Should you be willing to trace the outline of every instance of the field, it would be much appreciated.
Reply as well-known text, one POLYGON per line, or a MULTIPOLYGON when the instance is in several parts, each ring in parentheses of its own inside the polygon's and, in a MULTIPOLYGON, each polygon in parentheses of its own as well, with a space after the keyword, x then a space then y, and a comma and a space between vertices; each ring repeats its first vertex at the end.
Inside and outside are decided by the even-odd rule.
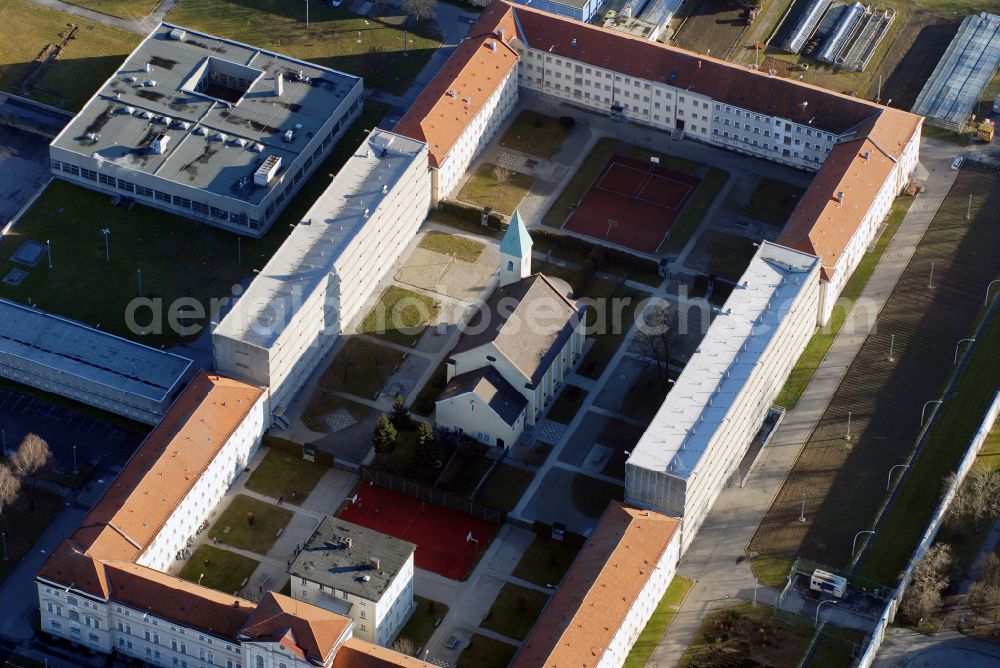
MULTIPOLYGON (((971 331, 982 305, 982 294, 987 283, 1000 273, 1000 257, 981 250, 1000 245, 1000 228, 990 222, 1000 203, 995 175, 971 166, 961 173, 879 316, 875 328, 862 347, 751 542, 750 549, 765 555, 788 557, 801 556, 839 568, 848 564, 853 534, 870 525, 886 493, 886 478, 892 466, 901 462, 912 451, 920 426, 921 406, 939 395, 952 368, 955 343, 971 331), (969 193, 974 195, 973 223, 964 220, 969 193), (889 335, 895 335, 895 362, 888 361, 889 335), (806 523, 797 522, 804 495, 806 523), (851 418, 851 440, 845 440, 849 413, 851 418), (931 262, 934 266, 933 288, 928 288, 931 262)), ((922 489, 929 501, 937 495, 922 489)), ((924 523, 912 522, 914 531, 924 523)))
POLYGON ((654 253, 677 217, 701 182, 699 178, 624 156, 616 155, 608 161, 564 225, 565 229, 649 254, 654 253))
POLYGON ((766 177, 760 177, 754 190, 746 201, 739 203, 739 213, 743 216, 779 228, 783 228, 797 204, 800 197, 806 191, 802 188, 766 177))
POLYGON ((531 629, 549 598, 545 593, 510 583, 505 583, 487 614, 480 624, 482 628, 493 631, 514 639, 523 640, 531 629))
POLYGON ((81 108, 84 103, 115 70, 140 41, 140 36, 39 6, 25 0, 4 0, 0 5, 0 90, 9 91, 28 66, 48 44, 60 44, 68 35, 68 24, 79 26, 72 40, 65 46, 59 56, 33 85, 30 97, 39 101, 75 111, 81 108))
POLYGON ((412 346, 419 338, 426 327, 436 319, 438 305, 432 297, 390 284, 386 289, 372 309, 365 317, 359 327, 359 333, 373 335, 403 346, 412 346))
POLYGON ((757 249, 757 243, 752 239, 746 237, 710 230, 705 233, 698 239, 695 249, 703 247, 710 258, 705 273, 733 281, 738 281, 747 268, 757 249))
POLYGON ((517 577, 540 586, 557 585, 571 566, 579 550, 577 547, 540 535, 536 535, 532 542, 522 555, 512 574, 517 577))
POLYGON ((134 19, 143 17, 151 13, 159 3, 159 0, 65 0, 70 4, 102 13, 126 19, 134 19))
POLYGON ((479 490, 476 501, 486 506, 509 512, 514 509, 533 479, 535 474, 532 470, 504 463, 500 463, 493 471, 488 479, 479 490))
POLYGON ((506 668, 513 658, 517 650, 515 646, 478 634, 474 634, 468 645, 459 656, 457 662, 457 668, 506 668))
POLYGON ((230 232, 139 205, 130 211, 110 205, 111 196, 59 181, 53 182, 0 244, 0 276, 15 266, 9 259, 26 239, 51 243, 52 270, 43 259, 17 287, 0 282, 0 296, 17 302, 35 304, 47 311, 91 325, 100 324, 102 330, 155 346, 176 344, 192 338, 213 318, 212 301, 230 298, 232 286, 266 263, 287 236, 291 222, 298 222, 318 195, 329 185, 328 173, 336 172, 362 140, 364 128, 370 128, 386 113, 383 105, 369 105, 262 240, 239 238, 230 232), (192 298, 198 302, 203 315, 189 318, 186 323, 199 326, 199 330, 183 334, 169 326, 169 309, 179 298, 192 298), (142 270, 142 297, 157 301, 136 311, 135 321, 144 327, 129 328, 126 318, 127 306, 139 296, 138 271, 142 270), (110 263, 106 261, 103 229, 109 229, 110 263), (101 299, 93 298, 98 289, 101 299))
POLYGON ((816 331, 797 361, 777 398, 775 403, 789 409, 794 408, 842 327, 850 309, 857 300, 882 257, 886 248, 902 222, 913 201, 910 197, 903 196, 896 200, 886 222, 886 227, 874 248, 863 256, 853 274, 846 284, 834 308, 830 319, 824 327, 816 331))
POLYGON ((569 130, 560 123, 558 119, 531 110, 522 111, 504 134, 500 140, 500 146, 546 159, 550 159, 560 147, 569 134, 569 130))
POLYGON ((202 545, 193 554, 184 566, 179 575, 183 579, 200 584, 206 587, 234 595, 238 593, 243 582, 251 577, 259 563, 251 558, 209 545, 202 545))
POLYGON ((441 42, 430 36, 426 28, 404 29, 402 16, 369 19, 320 2, 310 2, 310 25, 305 27, 305 4, 296 0, 181 0, 167 16, 168 22, 269 49, 294 57, 363 77, 366 88, 374 88, 402 95, 441 42), (407 41, 404 55, 404 36, 407 41))
POLYGON ((246 482, 247 488, 260 494, 274 498, 282 498, 284 502, 300 506, 326 472, 327 468, 280 450, 270 449, 246 482))
POLYGON ((216 521, 210 530, 209 537, 231 546, 252 551, 261 554, 266 554, 276 541, 278 531, 285 528, 293 516, 293 512, 239 493, 232 500, 216 521), (253 523, 250 522, 249 513, 253 513, 253 523))
POLYGON ((468 179, 457 196, 459 200, 480 207, 488 207, 505 214, 511 215, 536 181, 535 177, 511 170, 505 171, 490 163, 482 163, 468 179))
POLYGON ((432 231, 425 235, 417 246, 445 255, 451 256, 458 260, 470 263, 476 263, 485 247, 483 243, 460 235, 455 235, 432 231))

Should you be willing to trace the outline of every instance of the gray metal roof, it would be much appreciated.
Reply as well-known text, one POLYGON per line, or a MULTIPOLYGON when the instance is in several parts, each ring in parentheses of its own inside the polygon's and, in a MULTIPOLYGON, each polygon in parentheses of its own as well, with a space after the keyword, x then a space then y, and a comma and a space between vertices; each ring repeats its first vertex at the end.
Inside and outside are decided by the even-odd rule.
POLYGON ((376 128, 336 175, 330 185, 318 199, 216 329, 215 334, 269 349, 313 293, 334 270, 334 266, 351 241, 386 198, 387 194, 415 160, 426 161, 426 147, 424 143, 376 128))
POLYGON ((95 383, 116 391, 129 393, 156 402, 166 401, 192 365, 189 359, 124 339, 63 318, 0 299, 0 354, 26 360, 52 369, 52 375, 68 374, 88 383, 95 383))
POLYGON ((667 473, 685 480, 695 468, 733 406, 733 401, 748 381, 761 356, 770 344, 789 307, 803 289, 811 272, 818 270, 819 260, 814 256, 764 241, 726 303, 724 313, 715 318, 696 352, 689 361, 629 458, 628 463, 633 466, 667 473))
POLYGON ((250 46, 162 23, 142 42, 52 144, 56 147, 113 163, 191 187, 257 204, 267 195, 267 187, 253 187, 253 171, 268 154, 281 157, 284 168, 290 165, 361 80, 357 77, 250 46), (157 154, 149 148, 158 134, 169 136, 165 153, 157 154), (213 87, 212 73, 227 75, 234 88, 213 87), (281 96, 275 94, 278 73, 284 78, 281 96), (285 141, 285 132, 293 131, 292 141, 285 141))
POLYGON ((326 517, 292 563, 289 574, 372 601, 378 601, 416 549, 416 545, 335 517, 326 517), (372 559, 378 559, 378 569, 372 566, 372 559), (347 538, 351 544, 347 548, 347 538))
POLYGON ((463 394, 474 393, 506 423, 511 426, 515 425, 527 405, 527 400, 492 367, 486 367, 457 375, 448 383, 437 401, 447 400, 463 394))

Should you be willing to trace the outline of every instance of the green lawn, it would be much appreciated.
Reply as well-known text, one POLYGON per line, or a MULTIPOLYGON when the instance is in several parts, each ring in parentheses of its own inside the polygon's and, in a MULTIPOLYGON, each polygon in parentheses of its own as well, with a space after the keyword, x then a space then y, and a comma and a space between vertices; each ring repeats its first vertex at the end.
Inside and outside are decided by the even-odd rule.
POLYGON ((485 247, 483 243, 464 236, 431 231, 422 238, 418 246, 444 255, 451 256, 463 262, 474 263, 479 259, 485 247))
POLYGON ((558 584, 568 570, 579 551, 577 547, 537 534, 512 572, 514 576, 541 586, 558 584))
POLYGON ((181 578, 216 590, 235 595, 239 592, 244 581, 249 580, 259 564, 259 562, 248 557, 206 544, 199 547, 187 561, 180 573, 181 578))
POLYGON ((245 486, 250 490, 274 498, 283 497, 284 501, 296 505, 302 504, 328 469, 324 466, 293 456, 285 451, 270 449, 247 481, 245 486))
POLYGON ((140 41, 140 36, 37 5, 26 0, 4 0, 0 5, 0 90, 8 91, 30 62, 49 44, 60 44, 68 34, 67 24, 72 23, 80 27, 44 76, 35 81, 29 97, 39 101, 75 111, 80 109, 96 90, 119 66, 140 41))
POLYGON ((662 405, 669 391, 670 386, 663 377, 663 371, 657 362, 647 362, 641 373, 635 380, 623 398, 620 410, 625 416, 648 424, 662 405))
POLYGON ((997 425, 991 432, 986 439, 980 451, 977 459, 976 466, 987 468, 994 470, 1000 470, 1000 425, 997 425))
POLYGON ((445 362, 441 362, 417 395, 410 407, 412 412, 425 417, 431 416, 435 409, 435 404, 436 400, 447 385, 447 367, 445 362))
POLYGON ((783 588, 787 583, 788 576, 794 560, 785 557, 770 555, 761 555, 750 562, 753 573, 762 585, 775 588, 783 588))
POLYGON ((436 628, 435 623, 446 616, 449 609, 447 605, 419 596, 413 596, 416 606, 411 616, 399 634, 398 639, 406 638, 412 642, 415 650, 419 653, 433 634, 436 628))
POLYGON ((168 22, 272 50, 321 65, 363 77, 365 87, 403 94, 440 44, 437 39, 426 36, 427 30, 403 30, 402 16, 366 18, 322 2, 309 2, 310 24, 305 28, 305 3, 294 0, 181 0, 167 16, 168 22), (404 58, 404 35, 407 40, 404 58))
POLYGON ((49 269, 43 259, 18 287, 0 283, 0 296, 16 302, 37 304, 40 308, 153 346, 172 345, 195 337, 198 331, 182 334, 170 326, 170 305, 180 298, 193 298, 199 305, 181 314, 200 309, 202 316, 185 319, 185 325, 206 326, 221 301, 230 297, 232 286, 265 264, 289 233, 289 224, 300 220, 310 205, 329 184, 328 173, 337 172, 365 135, 363 131, 385 115, 386 106, 370 104, 261 240, 244 238, 208 225, 139 205, 130 211, 110 205, 111 196, 55 180, 7 236, 0 240, 0 276, 15 266, 9 259, 24 240, 51 241, 53 268, 49 269), (135 322, 143 326, 132 331, 125 317, 129 303, 138 296, 138 270, 142 271, 143 296, 155 301, 135 313, 135 322), (110 263, 106 261, 103 229, 109 229, 110 263), (101 299, 93 298, 98 287, 101 299))
POLYGON ((537 590, 523 587, 505 582, 492 606, 480 625, 484 629, 491 630, 513 639, 522 640, 526 637, 548 600, 548 595, 537 590))
POLYGON ((1 522, 5 522, 8 530, 6 541, 10 561, 0 561, 0 583, 12 571, 22 557, 27 553, 60 511, 65 507, 66 501, 63 497, 36 489, 34 493, 34 509, 30 508, 30 483, 24 483, 18 497, 10 507, 5 510, 5 514, 1 522))
POLYGON ((679 575, 675 575, 656 608, 637 639, 625 660, 622 668, 644 668, 652 655, 661 638, 673 620, 678 609, 694 582, 679 575))
POLYGON ((489 207, 494 210, 508 215, 512 214, 526 194, 530 191, 537 179, 533 176, 507 169, 506 180, 503 180, 504 173, 498 172, 499 167, 490 163, 482 163, 466 182, 457 196, 458 200, 480 207, 489 207))
POLYGON ((564 142, 570 131, 560 123, 558 118, 532 111, 526 110, 521 112, 499 141, 500 145, 507 148, 539 157, 545 159, 550 159, 557 151, 564 142))
POLYGON ((698 241, 698 246, 707 246, 707 250, 711 255, 706 271, 709 274, 733 281, 738 281, 748 266, 757 249, 755 240, 746 237, 710 230, 703 234, 698 241))
POLYGON ((574 385, 566 385, 562 390, 557 400, 548 411, 546 415, 547 418, 565 424, 569 424, 578 412, 588 394, 586 390, 574 385))
POLYGON ((517 650, 516 646, 495 640, 479 634, 473 634, 467 647, 462 651, 457 660, 457 668, 506 668, 513 658, 517 650))
POLYGON ((383 387, 403 359, 403 353, 364 339, 353 337, 348 339, 319 379, 315 392, 306 409, 306 414, 318 416, 330 413, 325 408, 331 404, 327 396, 332 392, 343 392, 371 400, 383 387))
POLYGON ((418 341, 426 327, 436 319, 439 307, 437 301, 430 296, 394 285, 389 285, 359 326, 359 332, 380 337, 402 346, 411 347, 418 341))
POLYGON ((953 390, 939 410, 938 419, 916 459, 911 465, 906 479, 880 525, 893 529, 880 531, 873 537, 858 574, 890 586, 894 585, 916 546, 939 499, 945 476, 958 465, 1000 385, 1000 316, 995 316, 987 327, 981 332, 962 374, 957 380, 953 390))
POLYGON ((159 0, 66 0, 66 3, 125 19, 135 19, 143 17, 151 13, 158 6, 159 0))
POLYGON ((503 234, 498 223, 487 226, 482 225, 482 212, 478 209, 457 202, 445 201, 437 209, 432 209, 428 214, 428 220, 460 230, 467 233, 494 239, 499 239, 503 234))
POLYGON ((874 248, 863 256, 853 274, 846 284, 834 308, 830 319, 824 327, 817 330, 798 359, 775 402, 790 410, 795 406, 846 320, 847 313, 862 293, 866 284, 877 266, 887 246, 898 229, 914 198, 904 196, 896 199, 886 222, 886 226, 874 248))
POLYGON ((261 554, 266 554, 277 539, 277 532, 285 528, 293 516, 293 511, 240 494, 234 497, 226 509, 215 522, 210 531, 209 537, 231 546, 252 551, 261 554), (252 511, 254 518, 252 526, 248 520, 248 515, 252 511))
POLYGON ((481 487, 476 501, 481 504, 509 512, 514 509, 533 479, 535 474, 531 470, 501 462, 493 471, 489 479, 481 487))
POLYGON ((715 168, 710 168, 708 173, 703 179, 694 194, 671 226, 668 233, 669 237, 665 243, 665 251, 672 253, 679 253, 686 245, 695 231, 701 223, 711 206, 719 196, 729 179, 729 173, 723 170, 715 168))
POLYGON ((760 222, 780 228, 784 226, 805 190, 796 186, 761 176, 754 191, 746 201, 740 203, 739 214, 760 222))
POLYGON ((591 185, 610 159, 618 150, 621 146, 621 141, 611 138, 603 138, 598 141, 545 214, 541 222, 545 225, 560 228, 572 212, 573 208, 583 197, 591 185))

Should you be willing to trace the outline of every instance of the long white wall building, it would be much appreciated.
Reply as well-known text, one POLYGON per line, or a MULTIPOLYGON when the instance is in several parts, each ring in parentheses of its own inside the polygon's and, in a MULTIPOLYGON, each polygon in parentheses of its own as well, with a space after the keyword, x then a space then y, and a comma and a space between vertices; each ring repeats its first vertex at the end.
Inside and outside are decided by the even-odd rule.
MULTIPOLYGON (((824 325, 844 284, 917 165, 922 117, 798 82, 533 9, 497 0, 487 7, 471 34, 399 123, 397 131, 428 143, 431 167, 439 184, 457 183, 455 174, 444 174, 450 161, 464 171, 466 164, 451 157, 475 153, 496 126, 496 119, 484 122, 478 114, 456 114, 449 102, 451 92, 475 91, 486 100, 497 90, 483 85, 498 83, 480 76, 480 69, 490 70, 490 60, 478 57, 481 46, 496 43, 496 54, 508 47, 518 54, 511 66, 520 87, 583 108, 726 149, 817 173, 780 243, 821 257, 824 294, 816 320, 824 325)), ((452 190, 439 186, 436 197, 446 197, 452 190)), ((501 104, 492 111, 496 117, 505 112, 501 104)))
POLYGON ((212 339, 217 370, 269 388, 271 411, 279 415, 321 356, 330 350, 346 326, 355 318, 383 275, 390 269, 413 238, 429 209, 431 188, 425 143, 385 131, 375 129, 357 150, 215 330, 212 339))
POLYGON ((682 518, 682 551, 687 548, 718 495, 741 460, 790 371, 813 333, 819 294, 819 261, 813 256, 764 241, 721 312, 711 324, 702 341, 626 462, 626 502, 682 518))

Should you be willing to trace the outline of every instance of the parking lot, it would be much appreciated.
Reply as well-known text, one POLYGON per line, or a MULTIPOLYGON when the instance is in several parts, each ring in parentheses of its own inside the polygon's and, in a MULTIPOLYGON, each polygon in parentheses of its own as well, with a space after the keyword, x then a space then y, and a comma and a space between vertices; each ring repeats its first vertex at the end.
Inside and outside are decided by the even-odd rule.
POLYGON ((132 453, 146 434, 128 430, 60 405, 5 389, 0 389, 0 444, 5 454, 10 454, 28 433, 35 433, 47 441, 53 455, 53 466, 56 470, 71 471, 73 467, 73 449, 76 445, 77 466, 84 465, 112 467, 121 465, 132 453))

